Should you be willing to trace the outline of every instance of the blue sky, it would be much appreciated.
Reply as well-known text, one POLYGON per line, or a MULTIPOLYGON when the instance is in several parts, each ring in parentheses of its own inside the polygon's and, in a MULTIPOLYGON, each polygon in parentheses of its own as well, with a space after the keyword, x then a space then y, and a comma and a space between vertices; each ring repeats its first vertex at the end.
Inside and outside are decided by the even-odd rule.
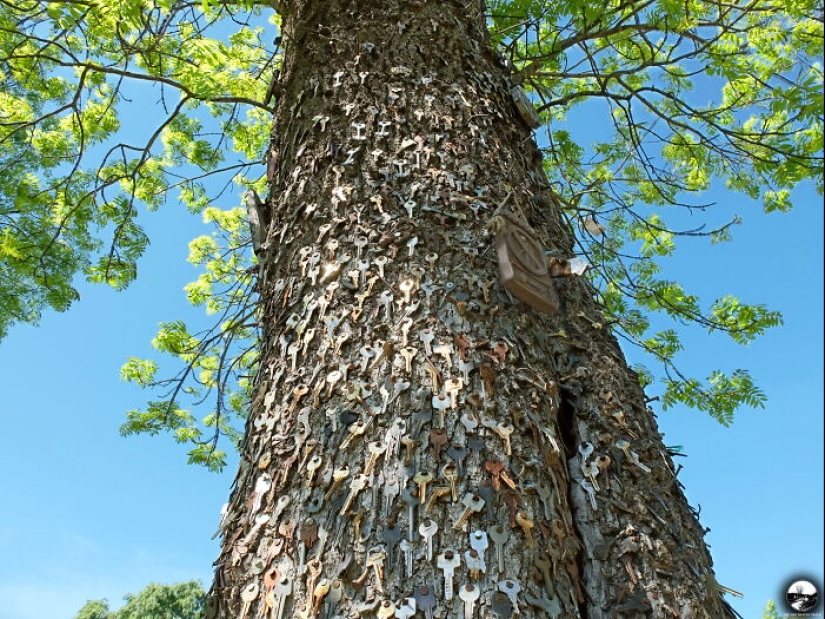
MULTIPOLYGON (((121 294, 102 287, 82 287, 82 300, 66 314, 47 314, 38 328, 17 327, 0 346, 0 373, 3 389, 3 432, 0 441, 0 494, 4 499, 0 529, 0 619, 70 619, 87 599, 107 598, 117 608, 125 593, 136 592, 149 583, 199 579, 208 587, 218 546, 211 538, 234 475, 234 461, 222 475, 185 465, 184 448, 165 437, 120 438, 117 431, 125 410, 141 405, 146 394, 118 380, 118 370, 127 355, 150 355, 150 341, 160 320, 199 315, 187 307, 180 289, 195 273, 185 261, 186 242, 197 233, 197 221, 171 207, 146 219, 153 242, 140 264, 140 280, 121 294)), ((766 411, 742 411, 732 428, 721 427, 705 415, 683 409, 658 413, 667 443, 684 445, 682 480, 692 505, 700 504, 720 583, 745 593, 744 600, 730 600, 746 619, 759 618, 766 599, 778 599, 781 586, 792 576, 803 573, 822 581, 823 549, 823 209, 814 192, 800 192, 801 204, 790 214, 762 215, 754 205, 725 198, 745 219, 732 244, 712 246, 702 243, 673 263, 674 274, 700 294, 738 293, 751 302, 764 302, 784 313, 786 323, 746 349, 700 333, 689 342, 682 362, 687 371, 702 375, 714 368, 748 367, 771 399, 766 411)))

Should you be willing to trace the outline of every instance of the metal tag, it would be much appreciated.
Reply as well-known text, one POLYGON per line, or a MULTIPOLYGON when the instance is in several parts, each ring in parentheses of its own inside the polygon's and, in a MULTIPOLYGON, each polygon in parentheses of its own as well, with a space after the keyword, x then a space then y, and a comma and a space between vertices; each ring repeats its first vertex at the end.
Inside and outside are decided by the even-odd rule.
POLYGON ((555 314, 559 308, 559 301, 547 265, 543 249, 531 229, 508 214, 503 215, 505 223, 497 232, 496 241, 498 256, 500 280, 502 284, 511 294, 539 311, 549 314, 555 314))

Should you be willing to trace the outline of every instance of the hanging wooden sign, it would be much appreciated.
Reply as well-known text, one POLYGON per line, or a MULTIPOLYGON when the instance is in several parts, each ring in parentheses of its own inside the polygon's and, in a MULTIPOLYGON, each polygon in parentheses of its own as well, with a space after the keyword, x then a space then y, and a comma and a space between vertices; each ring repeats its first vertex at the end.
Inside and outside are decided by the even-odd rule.
POLYGON ((537 239, 534 232, 526 223, 522 222, 509 213, 502 213, 503 224, 499 228, 496 235, 496 243, 498 255, 500 282, 511 294, 539 311, 549 314, 555 314, 559 308, 559 300, 553 285, 542 246, 537 239))

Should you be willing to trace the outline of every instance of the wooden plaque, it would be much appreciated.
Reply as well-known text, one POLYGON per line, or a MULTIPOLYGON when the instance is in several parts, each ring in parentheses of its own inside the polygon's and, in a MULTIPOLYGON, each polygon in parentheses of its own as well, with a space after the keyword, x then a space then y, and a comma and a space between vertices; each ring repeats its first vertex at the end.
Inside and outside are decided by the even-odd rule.
POLYGON ((539 311, 549 314, 555 314, 559 308, 559 300, 553 285, 542 246, 537 240, 533 231, 526 227, 518 224, 514 219, 506 216, 504 225, 499 229, 496 238, 499 266, 500 282, 511 294, 539 311))

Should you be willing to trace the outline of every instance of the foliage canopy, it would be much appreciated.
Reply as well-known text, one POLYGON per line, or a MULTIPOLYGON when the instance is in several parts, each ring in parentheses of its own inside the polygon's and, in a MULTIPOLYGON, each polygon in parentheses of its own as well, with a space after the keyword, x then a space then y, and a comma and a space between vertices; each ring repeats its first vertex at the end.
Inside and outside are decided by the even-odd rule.
MULTIPOLYGON (((192 3, 175 0, 27 0, 0 3, 0 170, 0 338, 16 322, 36 323, 44 309, 66 310, 78 296, 73 283, 78 276, 122 289, 137 276, 137 261, 149 242, 141 224, 141 215, 176 199, 213 229, 190 242, 190 259, 201 275, 185 289, 190 302, 214 317, 212 328, 196 333, 179 320, 162 324, 154 345, 184 363, 180 375, 159 380, 157 361, 131 358, 122 369, 123 378, 161 391, 160 399, 129 413, 124 433, 170 431, 178 441, 194 443, 189 460, 219 469, 224 459, 216 440, 224 433, 236 439, 255 362, 256 317, 250 244, 238 202, 239 186, 265 190, 261 162, 270 134, 271 111, 263 102, 281 51, 270 42, 279 22, 271 7, 252 0, 192 3), (154 105, 156 123, 136 122, 148 102, 154 105), (207 400, 210 411, 199 419, 190 409, 207 400)), ((684 402, 729 424, 739 406, 762 407, 765 397, 746 371, 712 369, 704 380, 683 375, 675 362, 683 345, 680 325, 695 324, 745 345, 782 321, 778 313, 730 295, 704 302, 666 274, 667 261, 684 237, 706 237, 709 243, 727 242, 740 219, 701 202, 703 192, 719 185, 759 202, 765 212, 790 210, 792 189, 805 181, 823 191, 822 0, 759 0, 713 1, 632 0, 588 1, 492 0, 488 4, 488 28, 514 79, 524 84, 546 123, 537 136, 544 150, 547 176, 566 206, 565 215, 577 232, 578 250, 593 265, 590 274, 608 322, 619 336, 647 351, 658 365, 665 407, 684 402), (678 230, 684 212, 703 214, 700 228, 678 230), (593 119, 603 119, 596 133, 593 119)), ((654 381, 654 373, 638 367, 644 383, 654 381)))
POLYGON ((196 580, 172 585, 158 584, 151 584, 136 594, 125 596, 125 605, 117 611, 110 611, 108 603, 104 600, 95 600, 87 602, 80 610, 75 619, 199 619, 205 607, 206 593, 196 580))

